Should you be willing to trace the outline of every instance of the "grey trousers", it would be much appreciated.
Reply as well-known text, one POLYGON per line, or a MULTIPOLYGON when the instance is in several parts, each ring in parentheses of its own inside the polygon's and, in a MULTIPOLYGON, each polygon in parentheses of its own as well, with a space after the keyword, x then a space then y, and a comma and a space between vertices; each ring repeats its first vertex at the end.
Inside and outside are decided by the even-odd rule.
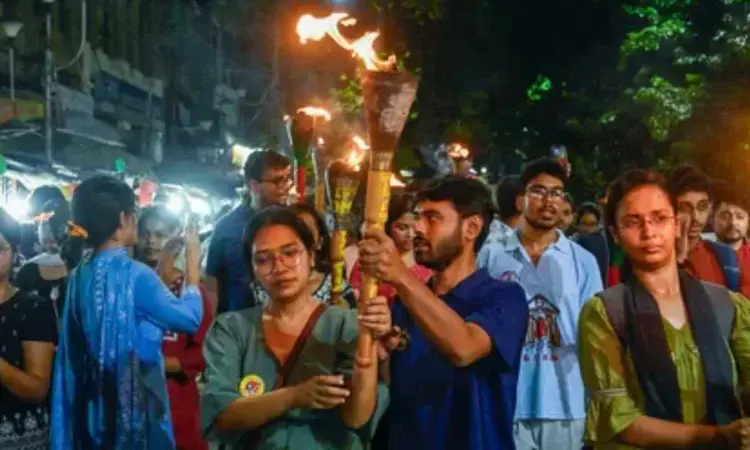
POLYGON ((540 420, 534 421, 520 421, 514 423, 514 439, 516 446, 516 450, 581 450, 583 446, 583 437, 585 424, 585 420, 564 421, 540 420))

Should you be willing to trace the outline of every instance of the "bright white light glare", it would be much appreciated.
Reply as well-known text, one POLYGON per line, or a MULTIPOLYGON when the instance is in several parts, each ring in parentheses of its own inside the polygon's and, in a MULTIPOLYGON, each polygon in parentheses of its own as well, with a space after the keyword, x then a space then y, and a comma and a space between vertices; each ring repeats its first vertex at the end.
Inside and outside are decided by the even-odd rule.
POLYGON ((488 172, 488 168, 486 166, 482 166, 484 167, 481 167, 481 173, 483 174, 487 174, 488 172))
POLYGON ((240 160, 244 161, 253 151, 254 150, 246 146, 239 144, 234 144, 232 147, 232 151, 238 155, 240 160))
POLYGON ((168 198, 167 205, 166 205, 169 210, 175 213, 179 213, 183 211, 184 205, 184 201, 182 197, 178 195, 170 195, 168 198))
POLYGON ((390 186, 392 187, 396 187, 401 188, 406 186, 406 185, 393 175, 392 176, 390 182, 390 186))
POLYGON ((8 199, 7 203, 3 206, 12 217, 17 220, 20 221, 27 219, 28 209, 28 204, 25 198, 15 195, 11 195, 8 199))
POLYGON ((193 197, 190 201, 190 207, 192 212, 199 215, 211 215, 211 208, 208 202, 201 198, 193 197))

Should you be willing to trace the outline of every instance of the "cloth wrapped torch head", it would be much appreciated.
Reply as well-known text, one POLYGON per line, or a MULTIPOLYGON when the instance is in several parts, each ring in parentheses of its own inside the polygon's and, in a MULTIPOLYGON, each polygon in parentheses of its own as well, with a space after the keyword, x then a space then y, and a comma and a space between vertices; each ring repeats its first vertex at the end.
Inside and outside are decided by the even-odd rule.
POLYGON ((350 165, 341 160, 336 160, 331 163, 328 169, 326 177, 329 191, 331 196, 331 203, 335 220, 336 228, 341 229, 346 229, 353 224, 354 219, 351 215, 352 206, 358 190, 360 182, 360 173, 350 165))
POLYGON ((364 109, 370 143, 373 153, 388 153, 392 156, 395 151, 417 92, 419 77, 407 72, 365 71, 362 76, 360 81, 363 93, 364 109))

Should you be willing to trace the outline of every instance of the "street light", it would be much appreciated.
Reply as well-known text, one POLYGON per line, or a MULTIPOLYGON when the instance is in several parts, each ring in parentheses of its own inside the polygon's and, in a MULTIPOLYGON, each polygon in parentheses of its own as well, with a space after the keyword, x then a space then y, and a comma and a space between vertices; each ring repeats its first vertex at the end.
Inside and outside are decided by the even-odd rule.
POLYGON ((23 27, 23 23, 18 21, 9 21, 5 21, 1 24, 5 35, 10 38, 9 57, 10 87, 10 95, 11 101, 15 101, 15 64, 14 57, 15 59, 14 50, 15 40, 23 27))

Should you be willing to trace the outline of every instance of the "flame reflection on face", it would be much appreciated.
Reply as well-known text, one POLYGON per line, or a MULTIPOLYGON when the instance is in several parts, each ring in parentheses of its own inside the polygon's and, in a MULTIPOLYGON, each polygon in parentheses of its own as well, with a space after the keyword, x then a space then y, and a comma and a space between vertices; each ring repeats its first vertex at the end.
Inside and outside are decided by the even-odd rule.
POLYGON ((301 42, 305 44, 310 40, 321 41, 327 34, 341 47, 352 52, 354 56, 362 60, 367 70, 374 71, 389 71, 394 69, 396 62, 395 56, 391 55, 386 59, 379 58, 374 49, 374 42, 379 36, 379 32, 368 32, 358 39, 351 42, 340 33, 339 25, 350 26, 356 24, 356 20, 345 13, 334 13, 325 18, 316 18, 308 14, 303 15, 298 22, 296 30, 301 42))

